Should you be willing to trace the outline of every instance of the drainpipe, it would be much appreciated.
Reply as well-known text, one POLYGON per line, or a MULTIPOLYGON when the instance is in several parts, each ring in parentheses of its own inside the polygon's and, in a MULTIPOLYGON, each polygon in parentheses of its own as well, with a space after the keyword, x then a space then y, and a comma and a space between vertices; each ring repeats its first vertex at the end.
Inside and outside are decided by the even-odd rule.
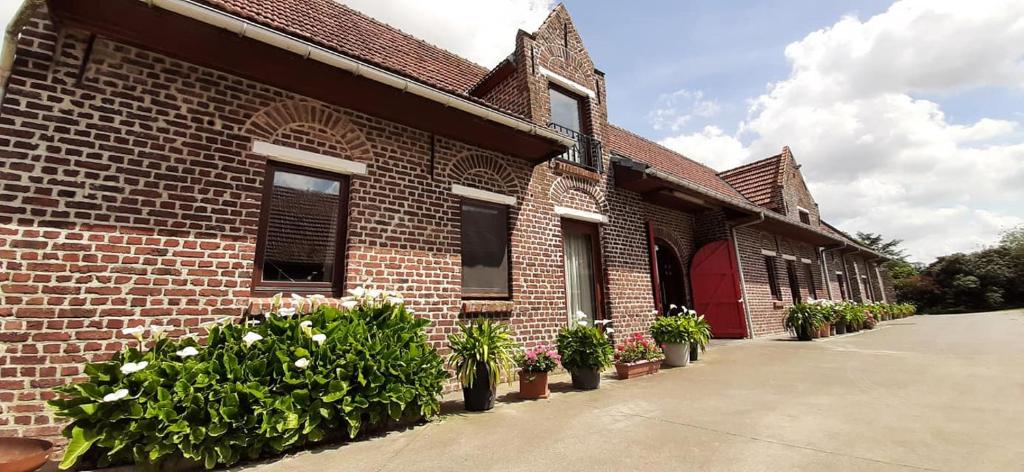
POLYGON ((841 250, 847 246, 846 242, 842 240, 842 244, 838 246, 828 247, 819 247, 818 254, 819 252, 819 261, 829 300, 833 300, 833 294, 831 287, 827 264, 824 256, 825 252, 836 250, 841 250))
POLYGON ((258 24, 201 4, 192 0, 139 0, 150 6, 163 9, 236 34, 301 56, 395 88, 462 111, 486 120, 571 147, 577 144, 575 140, 549 129, 492 109, 453 94, 440 91, 377 67, 305 41, 299 40, 258 24))
POLYGON ((23 0, 12 17, 4 32, 2 43, 0 46, 0 104, 2 104, 6 94, 8 80, 12 72, 17 48, 17 43, 19 32, 23 25, 24 21, 32 15, 38 7, 45 2, 42 0, 23 0))
POLYGON ((765 213, 762 211, 758 213, 758 219, 737 225, 731 226, 730 231, 732 238, 737 266, 740 279, 741 297, 740 301, 743 306, 748 332, 748 338, 753 338, 753 333, 752 320, 747 300, 745 278, 739 251, 738 246, 738 241, 736 233, 736 229, 759 224, 765 221, 765 213))

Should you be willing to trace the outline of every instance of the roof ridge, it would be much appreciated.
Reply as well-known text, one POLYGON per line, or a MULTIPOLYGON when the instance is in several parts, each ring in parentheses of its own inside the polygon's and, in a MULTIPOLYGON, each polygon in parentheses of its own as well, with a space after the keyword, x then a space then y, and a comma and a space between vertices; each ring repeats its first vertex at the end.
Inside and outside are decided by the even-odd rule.
POLYGON ((764 158, 751 162, 729 169, 716 173, 720 176, 724 174, 737 172, 763 163, 772 160, 781 158, 782 154, 778 154, 764 158))
POLYGON ((615 128, 638 139, 644 140, 649 143, 677 156, 685 160, 693 163, 711 171, 712 173, 719 174, 716 170, 705 164, 688 157, 677 151, 671 149, 659 143, 620 126, 614 124, 608 121, 607 125, 615 128))
POLYGON ((459 59, 470 65, 477 67, 484 73, 488 72, 490 69, 459 54, 407 32, 393 25, 372 16, 340 1, 328 0, 328 1, 353 12, 357 15, 386 27, 408 38, 448 54, 454 58, 459 59))

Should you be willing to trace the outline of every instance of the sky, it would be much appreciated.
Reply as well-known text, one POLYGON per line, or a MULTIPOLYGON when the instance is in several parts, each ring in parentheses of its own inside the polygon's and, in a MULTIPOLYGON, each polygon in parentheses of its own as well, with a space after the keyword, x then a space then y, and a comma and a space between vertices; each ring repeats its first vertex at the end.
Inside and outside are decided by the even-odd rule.
MULTIPOLYGON (((568 0, 564 1, 597 67, 606 73, 610 120, 719 170, 777 154, 785 144, 790 146, 824 218, 846 232, 868 231, 903 240, 912 260, 926 262, 948 253, 973 250, 996 243, 1001 232, 1024 223, 1024 19, 1024 0, 779 1, 713 0, 624 2, 607 0, 568 0)), ((548 0, 342 0, 358 10, 488 67, 510 54, 517 29, 534 31, 555 4, 548 0)), ((0 22, 13 11, 13 2, 0 2, 0 22)))

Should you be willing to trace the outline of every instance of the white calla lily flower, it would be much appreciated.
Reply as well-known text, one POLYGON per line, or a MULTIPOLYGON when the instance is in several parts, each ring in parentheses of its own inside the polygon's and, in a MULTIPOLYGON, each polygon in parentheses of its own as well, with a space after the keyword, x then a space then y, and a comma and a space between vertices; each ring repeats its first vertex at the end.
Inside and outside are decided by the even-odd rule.
POLYGON ((284 317, 288 317, 292 316, 297 312, 296 308, 292 307, 288 307, 290 308, 282 308, 278 310, 277 314, 280 316, 284 317))
POLYGON ((365 296, 366 292, 365 288, 361 286, 360 286, 353 289, 348 290, 348 293, 352 295, 353 297, 357 298, 361 298, 365 296))
POLYGON ((141 341, 146 330, 144 327, 140 326, 125 328, 121 330, 122 334, 128 336, 132 336, 141 341))
POLYGON ((200 352, 196 348, 192 346, 188 346, 176 352, 176 355, 183 359, 197 355, 200 352))
POLYGON ((120 389, 112 393, 107 394, 102 398, 102 402, 112 402, 121 400, 128 396, 129 392, 127 389, 120 389))
POLYGON ((300 358, 294 362, 295 367, 300 368, 298 369, 303 369, 307 368, 310 363, 309 359, 305 358, 300 358))
POLYGON ((351 310, 356 307, 359 303, 357 301, 353 300, 348 300, 341 303, 340 304, 341 307, 346 310, 351 310))
POLYGON ((242 339, 247 347, 260 340, 264 338, 257 333, 253 332, 247 332, 242 339))
POLYGON ((141 371, 150 364, 146 361, 140 361, 142 362, 134 363, 131 362, 123 364, 120 368, 120 372, 125 375, 129 375, 136 372, 141 371))
POLYGON ((318 333, 320 334, 313 335, 311 339, 318 344, 323 344, 326 340, 326 335, 322 333, 318 333))

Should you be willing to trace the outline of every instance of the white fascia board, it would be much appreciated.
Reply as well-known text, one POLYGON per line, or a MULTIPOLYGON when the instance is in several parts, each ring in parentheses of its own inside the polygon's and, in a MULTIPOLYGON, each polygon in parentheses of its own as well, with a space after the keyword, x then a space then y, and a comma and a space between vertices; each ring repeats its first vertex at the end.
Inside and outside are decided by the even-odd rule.
POLYGON ((574 209, 566 207, 555 206, 554 210, 557 215, 565 218, 594 223, 608 223, 608 216, 598 213, 574 209))
POLYGON ((478 189, 457 184, 452 184, 451 188, 451 192, 457 195, 467 198, 492 203, 510 206, 516 205, 516 197, 494 192, 478 189))
POLYGON ((541 75, 545 76, 548 80, 574 92, 587 96, 592 99, 596 98, 596 93, 592 90, 567 78, 545 68, 542 65, 539 69, 541 75))
POLYGON ((761 249, 761 254, 765 256, 775 257, 778 255, 777 252, 768 250, 761 249))
POLYGON ((340 158, 273 144, 261 141, 254 141, 252 152, 265 156, 271 160, 347 175, 355 175, 366 176, 368 172, 366 164, 340 158))

